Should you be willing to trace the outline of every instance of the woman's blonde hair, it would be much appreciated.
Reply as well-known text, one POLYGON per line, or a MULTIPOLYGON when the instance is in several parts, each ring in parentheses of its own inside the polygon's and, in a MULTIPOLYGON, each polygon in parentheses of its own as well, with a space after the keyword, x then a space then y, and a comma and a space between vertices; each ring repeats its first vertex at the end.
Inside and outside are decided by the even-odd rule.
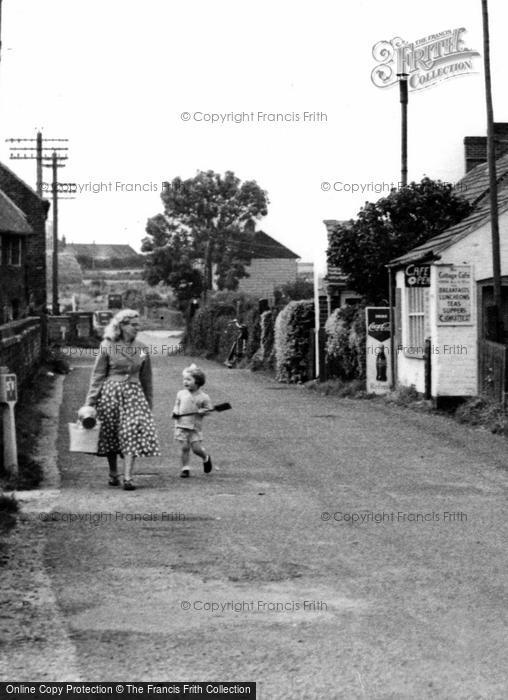
POLYGON ((104 339, 108 339, 112 341, 117 341, 121 336, 121 326, 133 319, 139 317, 139 313, 135 310, 131 309, 123 309, 116 313, 104 330, 103 337, 104 339))

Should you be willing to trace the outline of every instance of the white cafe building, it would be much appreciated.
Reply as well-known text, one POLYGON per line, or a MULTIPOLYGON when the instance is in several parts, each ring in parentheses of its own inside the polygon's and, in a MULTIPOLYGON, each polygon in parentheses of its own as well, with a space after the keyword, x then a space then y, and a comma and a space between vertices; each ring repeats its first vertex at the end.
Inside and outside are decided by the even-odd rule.
MULTIPOLYGON (((396 285, 393 354, 396 386, 413 386, 423 394, 427 393, 439 405, 461 397, 477 395, 491 383, 502 381, 495 376, 506 354, 504 347, 493 342, 493 275, 490 210, 487 167, 485 163, 473 168, 457 185, 461 194, 474 205, 473 212, 464 220, 394 260, 389 265, 396 285), (425 361, 425 340, 430 360, 425 361)), ((504 343, 508 343, 508 154, 497 160, 503 321, 505 332, 504 343)))

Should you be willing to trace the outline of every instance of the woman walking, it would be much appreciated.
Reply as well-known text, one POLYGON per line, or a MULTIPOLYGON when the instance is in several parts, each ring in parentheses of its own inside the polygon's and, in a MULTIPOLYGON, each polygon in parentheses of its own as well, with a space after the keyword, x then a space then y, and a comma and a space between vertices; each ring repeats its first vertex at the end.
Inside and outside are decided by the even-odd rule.
POLYGON ((139 315, 135 310, 125 309, 116 314, 104 331, 104 336, 93 370, 85 405, 96 407, 97 417, 101 424, 97 455, 107 456, 109 467, 109 485, 114 486, 119 485, 117 462, 119 454, 124 460, 124 490, 135 490, 132 477, 136 457, 160 455, 159 446, 152 411, 152 374, 150 358, 147 346, 136 340, 139 324, 139 315))

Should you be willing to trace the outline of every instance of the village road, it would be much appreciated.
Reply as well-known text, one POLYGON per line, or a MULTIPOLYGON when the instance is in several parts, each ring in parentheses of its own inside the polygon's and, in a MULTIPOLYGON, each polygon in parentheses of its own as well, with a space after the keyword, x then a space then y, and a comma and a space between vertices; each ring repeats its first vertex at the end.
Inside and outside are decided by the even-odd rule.
POLYGON ((257 681, 260 698, 505 698, 508 692, 507 551, 508 444, 501 438, 456 424, 449 419, 385 405, 382 401, 339 399, 284 385, 246 370, 230 370, 213 362, 200 362, 207 374, 206 388, 214 402, 231 401, 233 410, 206 418, 205 438, 217 469, 207 476, 194 456, 191 479, 180 479, 170 417, 175 394, 190 358, 161 352, 172 340, 159 334, 142 338, 151 345, 155 379, 155 412, 163 456, 140 461, 134 493, 108 487, 106 460, 68 452, 67 425, 84 399, 93 359, 89 353, 73 359, 74 370, 65 380, 58 448, 62 485, 50 519, 41 524, 46 540, 44 561, 84 681, 257 681))

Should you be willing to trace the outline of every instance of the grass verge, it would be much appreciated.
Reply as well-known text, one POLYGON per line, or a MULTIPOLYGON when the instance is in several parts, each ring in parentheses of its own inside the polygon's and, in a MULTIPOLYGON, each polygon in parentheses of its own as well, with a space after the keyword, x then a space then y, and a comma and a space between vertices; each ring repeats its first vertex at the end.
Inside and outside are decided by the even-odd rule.
POLYGON ((41 428, 42 420, 46 417, 41 407, 41 402, 52 395, 55 378, 55 374, 61 374, 69 371, 69 365, 65 357, 53 348, 45 353, 42 363, 32 378, 24 384, 20 391, 19 399, 15 407, 15 414, 18 460, 18 472, 15 476, 0 471, 0 490, 6 491, 25 490, 36 488, 41 484, 43 476, 42 466, 35 459, 34 451, 41 428))
POLYGON ((373 399, 390 404, 409 408, 414 410, 443 415, 447 415, 460 423, 484 429, 493 433, 508 437, 508 409, 504 408, 498 403, 482 397, 471 397, 459 406, 449 410, 437 409, 433 407, 431 401, 426 400, 419 394, 414 386, 406 387, 400 387, 394 391, 384 395, 369 394, 365 390, 365 380, 344 381, 339 379, 333 379, 322 382, 314 380, 306 383, 304 387, 323 395, 328 395, 340 398, 367 399, 373 399))
POLYGON ((19 507, 17 500, 12 496, 8 496, 4 494, 0 494, 0 535, 4 534, 14 526, 16 522, 16 517, 19 507))

